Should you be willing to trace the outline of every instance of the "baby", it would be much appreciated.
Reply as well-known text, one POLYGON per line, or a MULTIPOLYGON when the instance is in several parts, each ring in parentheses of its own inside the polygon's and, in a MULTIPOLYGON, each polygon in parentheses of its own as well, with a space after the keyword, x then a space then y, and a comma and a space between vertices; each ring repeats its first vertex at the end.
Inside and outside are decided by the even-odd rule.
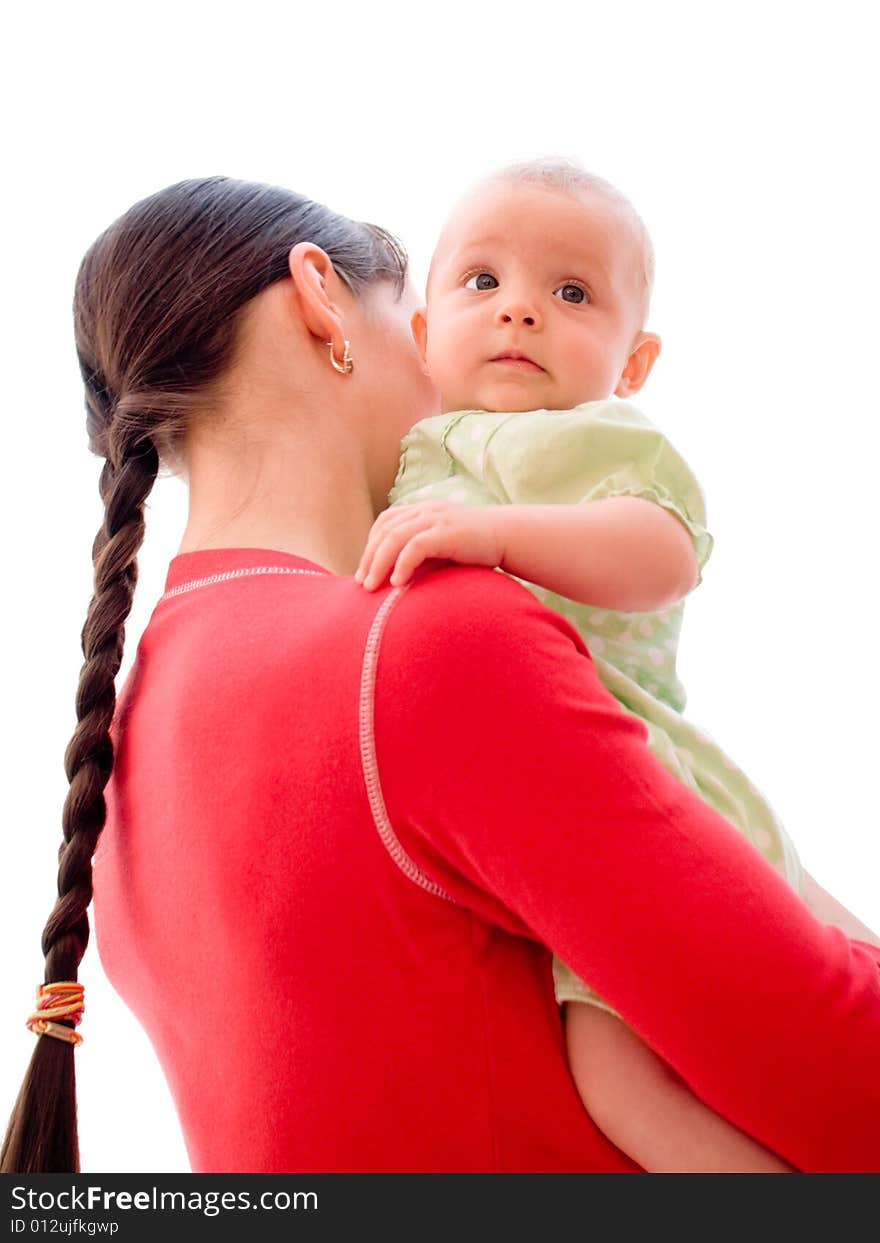
MULTIPOLYGON (((860 939, 878 942, 872 933, 805 874, 783 829, 763 797, 711 739, 680 716, 686 700, 674 666, 684 598, 697 583, 711 547, 700 488, 686 464, 659 431, 625 400, 641 390, 660 352, 660 337, 644 330, 653 279, 653 250, 643 223, 628 201, 608 183, 562 160, 514 166, 481 183, 454 211, 439 239, 428 278, 427 305, 413 317, 413 332, 425 366, 441 393, 443 414, 417 423, 406 437, 390 506, 372 527, 356 577, 370 591, 387 580, 400 587, 426 557, 487 565, 513 576, 574 624, 588 645, 603 683, 625 709, 643 719, 654 755, 743 833, 821 918, 860 939)), ((615 1145, 648 1171, 786 1171, 790 1166, 709 1110, 592 989, 557 959, 553 963, 556 999, 564 1008, 568 1057, 574 1081, 593 1120, 615 1145)))

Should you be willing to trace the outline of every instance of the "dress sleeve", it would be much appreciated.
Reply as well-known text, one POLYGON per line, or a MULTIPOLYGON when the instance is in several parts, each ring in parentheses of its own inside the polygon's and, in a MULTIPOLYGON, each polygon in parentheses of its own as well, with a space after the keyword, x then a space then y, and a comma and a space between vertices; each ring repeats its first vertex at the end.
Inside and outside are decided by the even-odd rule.
MULTIPOLYGON (((562 412, 540 411, 500 417, 487 440, 479 471, 499 499, 519 503, 579 503, 621 496, 640 497, 651 501, 674 513, 690 532, 700 573, 708 558, 714 541, 706 528, 706 512, 702 490, 692 470, 664 434, 632 405, 621 401, 596 401, 562 412)), ((462 474, 477 467, 466 459, 475 452, 465 436, 456 437, 455 429, 445 444, 453 460, 460 451, 462 474)))
POLYGON ((574 628, 515 582, 484 568, 436 567, 416 579, 391 612, 379 649, 374 704, 374 732, 379 778, 389 823, 406 855, 439 889, 425 901, 454 900, 505 931, 543 943, 591 984, 710 1107, 803 1171, 878 1171, 880 1162, 880 952, 818 922, 775 870, 723 819, 666 771, 648 750, 644 725, 623 711, 600 683, 588 651, 574 628))

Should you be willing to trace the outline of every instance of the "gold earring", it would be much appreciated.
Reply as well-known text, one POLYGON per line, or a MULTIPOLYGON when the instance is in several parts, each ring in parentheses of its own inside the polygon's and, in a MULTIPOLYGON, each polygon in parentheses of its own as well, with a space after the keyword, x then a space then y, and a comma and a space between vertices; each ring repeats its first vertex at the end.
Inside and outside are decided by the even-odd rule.
POLYGON ((353 361, 350 355, 350 343, 347 339, 344 343, 344 353, 342 363, 337 362, 334 353, 334 343, 330 341, 326 343, 329 346, 331 363, 335 370, 343 374, 350 374, 353 369, 353 361))

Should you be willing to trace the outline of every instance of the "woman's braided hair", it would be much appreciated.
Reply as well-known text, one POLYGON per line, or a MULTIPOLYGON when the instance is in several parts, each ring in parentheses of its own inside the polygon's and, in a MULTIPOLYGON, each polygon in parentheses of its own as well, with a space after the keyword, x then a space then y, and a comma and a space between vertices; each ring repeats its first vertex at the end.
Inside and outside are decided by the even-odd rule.
MULTIPOLYGON (((314 242, 328 254, 338 275, 356 293, 371 284, 390 280, 401 292, 406 279, 406 256, 398 242, 383 230, 336 215, 322 205, 278 187, 217 177, 180 182, 136 204, 95 241, 82 261, 76 284, 74 307, 76 349, 83 378, 90 450, 106 459, 98 483, 106 514, 93 545, 94 590, 82 634, 83 663, 76 699, 77 725, 66 751, 65 767, 70 786, 62 813, 63 840, 59 849, 58 900, 43 931, 44 981, 75 981, 89 938, 88 908, 92 895, 92 858, 106 818, 104 791, 113 767, 114 752, 110 732, 116 703, 115 680, 122 661, 125 629, 137 580, 137 555, 144 537, 144 505, 163 462, 175 462, 189 419, 210 407, 212 393, 233 359, 242 308, 269 285, 288 276, 289 250, 300 241, 314 242)), ((14 1107, 0 1157, 1 1172, 79 1172, 73 1045, 65 1041, 40 1035, 14 1107)))

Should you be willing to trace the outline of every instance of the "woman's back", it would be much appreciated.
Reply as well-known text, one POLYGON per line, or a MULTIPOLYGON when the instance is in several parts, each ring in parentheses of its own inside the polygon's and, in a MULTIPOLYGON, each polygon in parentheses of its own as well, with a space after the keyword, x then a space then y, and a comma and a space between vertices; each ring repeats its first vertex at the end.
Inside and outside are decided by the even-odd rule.
MULTIPOLYGON (((176 558, 120 701, 115 724, 116 763, 108 791, 108 821, 94 863, 97 945, 108 976, 146 1028, 169 1079, 195 1171, 540 1170, 631 1169, 595 1129, 584 1112, 565 1066, 559 1013, 553 999, 549 952, 528 938, 510 935, 416 880, 383 822, 379 781, 395 782, 387 765, 412 763, 412 752, 384 755, 377 773, 370 721, 384 600, 300 558, 256 549, 185 554, 176 558)), ((500 576, 477 570, 453 572, 485 580, 489 599, 500 576)), ((468 746, 466 722, 451 747, 468 746)), ((440 751, 435 777, 442 782, 445 759, 440 751)))
POLYGON ((572 963, 706 1102, 799 1169, 871 1169, 880 1166, 878 1046, 880 1039, 880 983, 875 952, 820 924, 742 837, 652 760, 637 724, 603 690, 578 634, 511 579, 480 568, 424 566, 409 588, 372 594, 300 557, 241 548, 179 555, 144 638, 116 719, 117 761, 108 790, 109 815, 94 873, 97 940, 107 974, 149 1032, 175 1095, 194 1171, 617 1170, 634 1168, 592 1127, 569 1078, 550 972, 550 949, 572 963))

